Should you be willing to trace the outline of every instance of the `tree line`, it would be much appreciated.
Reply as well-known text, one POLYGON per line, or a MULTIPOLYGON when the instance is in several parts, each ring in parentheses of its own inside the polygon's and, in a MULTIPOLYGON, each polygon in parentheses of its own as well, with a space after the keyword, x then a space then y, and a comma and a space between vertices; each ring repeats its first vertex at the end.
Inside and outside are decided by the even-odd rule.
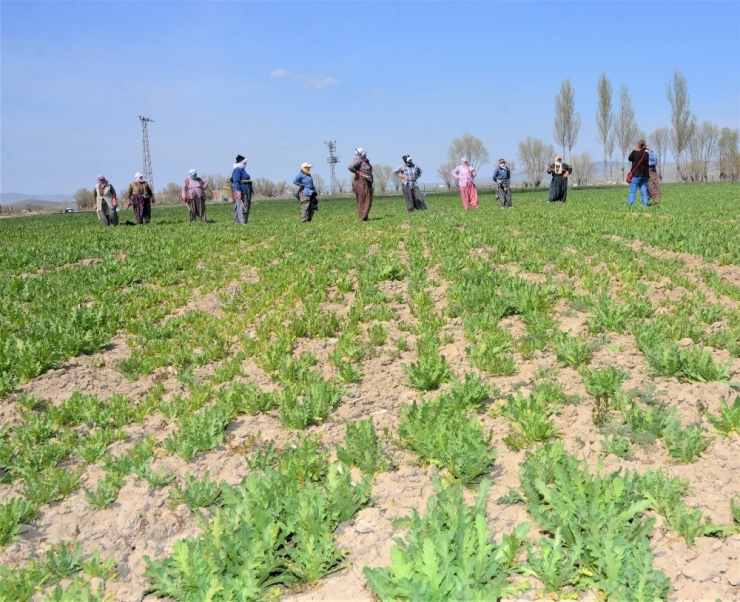
MULTIPOLYGON (((648 135, 638 126, 629 91, 625 84, 621 85, 617 110, 613 111, 613 87, 606 74, 602 73, 597 85, 598 101, 596 119, 597 130, 603 153, 603 181, 615 181, 613 157, 616 149, 621 160, 620 181, 624 180, 626 158, 637 140, 644 139, 659 158, 658 175, 663 180, 665 160, 669 150, 673 155, 679 180, 695 182, 709 180, 709 165, 715 160, 722 180, 740 180, 739 129, 721 128, 707 121, 698 124, 696 116, 690 110, 688 83, 683 74, 676 70, 672 82, 666 83, 666 96, 671 108, 671 126, 660 127, 648 135)), ((596 172, 596 166, 588 153, 572 156, 572 148, 576 145, 582 117, 575 110, 575 94, 570 81, 565 79, 555 99, 555 114, 553 136, 565 158, 567 149, 576 184, 588 184, 596 172)), ((539 139, 528 137, 518 145, 518 156, 522 163, 525 176, 525 185, 538 186, 544 176, 544 166, 550 162, 554 154, 554 147, 539 139)))

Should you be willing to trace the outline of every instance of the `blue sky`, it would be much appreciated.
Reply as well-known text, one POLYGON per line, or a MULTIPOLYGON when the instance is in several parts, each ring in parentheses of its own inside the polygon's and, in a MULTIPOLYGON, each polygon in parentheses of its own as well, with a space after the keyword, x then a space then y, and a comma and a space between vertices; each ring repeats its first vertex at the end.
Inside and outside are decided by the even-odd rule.
MULTIPOLYGON (((435 181, 453 138, 469 133, 483 140, 493 162, 503 156, 516 161, 517 144, 529 135, 553 144, 554 99, 564 78, 571 80, 582 125, 573 153, 589 152, 598 161, 603 153, 596 132, 597 81, 604 71, 612 82, 616 111, 621 83, 629 87, 638 126, 648 133, 671 122, 665 87, 679 69, 688 81, 691 109, 700 122, 707 120, 721 127, 740 128, 740 2, 634 2, 262 1, 148 1, 43 2, 1 0, 1 193, 71 194, 80 187, 93 187, 96 175, 103 172, 116 187, 125 187, 142 167, 142 131, 138 116, 150 117, 149 134, 155 189, 183 180, 192 167, 200 173, 229 173, 237 153, 247 156, 251 176, 291 181, 303 161, 314 163, 314 172, 329 179, 327 140, 337 140, 338 178, 345 179, 354 147, 365 147, 372 162, 399 166, 402 154, 411 154, 424 171, 423 181, 435 181)), ((481 169, 481 176, 493 173, 491 163, 481 169)))

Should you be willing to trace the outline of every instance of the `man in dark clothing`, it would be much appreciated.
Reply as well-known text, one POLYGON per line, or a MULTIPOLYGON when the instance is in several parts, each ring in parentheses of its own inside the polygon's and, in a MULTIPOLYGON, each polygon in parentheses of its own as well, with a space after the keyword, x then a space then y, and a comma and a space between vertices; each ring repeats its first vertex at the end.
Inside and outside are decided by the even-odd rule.
POLYGON ((649 180, 649 154, 644 140, 639 140, 628 157, 632 165, 631 173, 632 177, 630 183, 628 202, 628 206, 633 206, 637 189, 640 189, 642 200, 642 206, 648 207, 648 192, 647 188, 649 180))

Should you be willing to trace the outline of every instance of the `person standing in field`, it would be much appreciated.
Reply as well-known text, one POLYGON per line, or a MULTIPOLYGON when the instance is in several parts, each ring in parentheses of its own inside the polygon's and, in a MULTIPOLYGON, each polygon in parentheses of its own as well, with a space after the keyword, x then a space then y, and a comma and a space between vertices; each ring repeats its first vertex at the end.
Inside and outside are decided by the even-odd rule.
POLYGON ((649 199, 656 201, 660 201, 661 195, 660 179, 657 171, 658 157, 655 152, 646 147, 648 154, 648 160, 649 178, 647 188, 648 186, 648 193, 649 199))
POLYGON ((96 185, 94 189, 94 198, 97 214, 101 223, 105 226, 118 226, 118 217, 117 210, 118 204, 116 192, 114 188, 103 175, 98 175, 96 185))
POLYGON ((494 171, 493 180, 497 185, 496 195, 501 204, 501 208, 511 208, 512 204, 511 185, 510 187, 511 174, 504 158, 500 158, 498 165, 498 168, 494 171))
POLYGON ((649 154, 644 140, 639 140, 631 152, 628 158, 632 165, 631 173, 632 177, 630 183, 628 201, 628 206, 633 206, 637 190, 639 187, 643 204, 644 208, 648 206, 649 154))
POLYGON ((311 222, 318 203, 318 192, 316 188, 310 172, 312 165, 306 162, 301 165, 299 173, 294 179, 293 184, 299 187, 297 194, 301 207, 301 218, 303 223, 311 222))
POLYGON ((367 158, 366 151, 362 148, 357 148, 354 153, 355 155, 353 160, 348 167, 349 171, 354 174, 354 178, 352 182, 352 188, 356 197, 358 217, 361 221, 368 221, 373 197, 373 183, 372 166, 367 158))
POLYGON ((474 179, 476 175, 476 170, 470 166, 467 158, 463 157, 460 164, 451 172, 452 176, 458 181, 459 189, 464 210, 468 210, 471 207, 479 210, 479 205, 477 189, 475 185, 474 179))
POLYGON ((557 202, 565 203, 567 198, 568 178, 572 170, 571 166, 563 162, 561 155, 556 155, 554 162, 548 166, 547 173, 552 175, 549 191, 548 203, 557 202))
POLYGON ((156 202, 155 197, 150 187, 141 174, 137 172, 134 177, 134 181, 130 184, 127 194, 128 199, 127 206, 133 206, 136 223, 140 225, 144 223, 146 224, 150 223, 151 217, 151 204, 156 202))
POLYGON ((248 222, 251 206, 251 200, 253 191, 251 178, 246 169, 247 159, 241 155, 237 155, 235 164, 234 164, 231 178, 232 186, 232 196, 234 220, 235 224, 246 225, 248 222))
POLYGON ((191 169, 189 172, 189 177, 185 179, 181 192, 182 201, 188 205, 190 222, 195 221, 198 217, 202 222, 206 222, 206 203, 205 192, 208 185, 208 181, 198 177, 197 172, 191 169))
POLYGON ((421 169, 413 163, 412 157, 408 155, 404 155, 401 160, 405 163, 394 171, 401 181, 401 187, 408 213, 410 213, 416 210, 425 211, 427 209, 417 183, 418 179, 422 173, 421 169))

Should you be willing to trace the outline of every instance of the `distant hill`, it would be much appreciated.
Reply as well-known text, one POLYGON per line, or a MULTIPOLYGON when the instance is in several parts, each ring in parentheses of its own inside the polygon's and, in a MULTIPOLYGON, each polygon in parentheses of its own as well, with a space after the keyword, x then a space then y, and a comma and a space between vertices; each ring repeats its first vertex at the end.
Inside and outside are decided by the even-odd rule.
POLYGON ((12 192, 10 193, 0 193, 0 204, 5 205, 12 205, 26 203, 30 202, 36 205, 40 205, 49 208, 65 205, 74 205, 74 194, 48 194, 18 193, 12 192))

